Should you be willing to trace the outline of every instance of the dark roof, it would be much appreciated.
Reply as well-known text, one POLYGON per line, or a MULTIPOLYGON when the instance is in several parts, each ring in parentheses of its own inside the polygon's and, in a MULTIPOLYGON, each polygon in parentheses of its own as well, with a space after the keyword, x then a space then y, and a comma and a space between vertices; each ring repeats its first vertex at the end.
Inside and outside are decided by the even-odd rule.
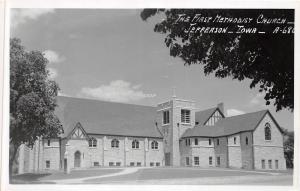
POLYGON ((161 138, 162 136, 157 129, 155 123, 156 111, 155 107, 111 102, 78 98, 64 97, 61 96, 57 97, 57 106, 56 113, 62 123, 64 130, 64 136, 67 136, 73 129, 78 122, 80 123, 87 134, 117 135, 123 136, 154 137, 161 138))
POLYGON ((212 108, 201 111, 195 112, 195 121, 199 123, 199 125, 204 125, 204 124, 212 115, 217 109, 217 107, 212 108))
MULTIPOLYGON (((198 125, 193 128, 186 130, 184 134, 183 133, 182 138, 189 137, 197 137, 195 136, 204 137, 217 137, 230 135, 235 134, 240 132, 249 131, 255 130, 255 129, 259 123, 268 111, 269 110, 263 110, 257 112, 249 113, 241 115, 234 116, 220 119, 214 126, 208 126, 198 125)), ((277 125, 276 121, 275 122, 277 125)))

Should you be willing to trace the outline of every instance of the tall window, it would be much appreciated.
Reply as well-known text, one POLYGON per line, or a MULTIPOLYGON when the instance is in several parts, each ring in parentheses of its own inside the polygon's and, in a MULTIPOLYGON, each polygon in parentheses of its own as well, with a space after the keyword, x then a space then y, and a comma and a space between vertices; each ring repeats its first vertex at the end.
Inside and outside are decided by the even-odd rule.
POLYGON ((163 111, 163 124, 169 124, 170 122, 169 114, 169 110, 165 110, 167 111, 163 111))
POLYGON ((151 144, 151 149, 158 149, 158 142, 156 141, 152 141, 151 144))
POLYGON ((217 139, 217 145, 221 144, 220 143, 219 139, 217 139))
POLYGON ((279 161, 277 160, 275 160, 275 168, 278 169, 279 165, 279 161))
POLYGON ((268 160, 269 169, 272 169, 272 160, 268 160))
POLYGON ((271 128, 269 123, 266 123, 265 126, 265 140, 271 140, 271 128))
POLYGON ((194 141, 195 141, 195 145, 198 145, 198 138, 195 138, 194 141))
POLYGON ((209 144, 210 146, 212 142, 210 138, 209 140, 209 144))
POLYGON ((49 138, 47 141, 47 146, 51 146, 50 145, 51 142, 49 138))
POLYGON ((194 157, 194 165, 199 165, 199 157, 194 157))
POLYGON ((97 147, 97 140, 95 138, 91 138, 90 140, 89 138, 89 147, 97 147))
POLYGON ((115 139, 114 138, 111 142, 111 147, 114 148, 119 148, 119 140, 115 139))
POLYGON ((191 145, 191 141, 192 140, 188 139, 188 145, 191 145))
POLYGON ((248 138, 247 136, 245 140, 246 144, 247 146, 248 144, 248 138))
POLYGON ((181 112, 181 122, 184 123, 190 123, 190 110, 182 109, 181 112))
POLYGON ((234 137, 234 144, 236 144, 236 137, 234 137))
POLYGON ((265 160, 261 160, 262 168, 263 169, 265 169, 265 160))
POLYGON ((46 162, 46 168, 50 168, 50 161, 48 159, 46 162))
POLYGON ((209 160, 209 165, 212 165, 212 157, 210 155, 209 160))
POLYGON ((132 148, 138 149, 139 147, 139 141, 135 140, 133 140, 132 143, 132 148))

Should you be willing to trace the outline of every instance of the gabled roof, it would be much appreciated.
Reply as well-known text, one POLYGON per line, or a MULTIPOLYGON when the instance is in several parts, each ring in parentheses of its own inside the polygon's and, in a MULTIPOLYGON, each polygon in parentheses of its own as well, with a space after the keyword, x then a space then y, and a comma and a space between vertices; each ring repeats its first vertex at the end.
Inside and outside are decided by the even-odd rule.
POLYGON ((222 114, 224 118, 224 114, 220 111, 218 107, 213 107, 215 108, 212 108, 196 112, 195 113, 195 121, 199 123, 199 125, 204 125, 215 112, 217 109, 221 114, 221 116, 222 114))
MULTIPOLYGON (((249 113, 241 115, 234 116, 220 119, 214 126, 208 126, 198 125, 193 128, 186 130, 184 134, 183 133, 182 138, 199 136, 200 137, 217 137, 230 135, 246 131, 251 131, 255 130, 255 129, 266 114, 268 113, 270 114, 268 110, 263 110, 257 112, 249 113)), ((275 122, 277 124, 272 115, 270 115, 275 122)))
POLYGON ((66 136, 74 129, 75 125, 79 122, 87 134, 115 135, 126 136, 149 137, 162 138, 162 136, 155 126, 156 108, 149 106, 143 106, 130 104, 118 103, 94 100, 57 96, 57 102, 58 106, 56 110, 56 113, 62 123, 64 130, 64 136, 66 136))

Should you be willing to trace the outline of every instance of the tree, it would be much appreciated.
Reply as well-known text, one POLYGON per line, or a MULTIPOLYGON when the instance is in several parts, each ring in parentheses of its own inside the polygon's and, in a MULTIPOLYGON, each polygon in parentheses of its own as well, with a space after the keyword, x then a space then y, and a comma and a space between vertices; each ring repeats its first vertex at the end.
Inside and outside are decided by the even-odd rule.
POLYGON ((57 137, 62 131, 62 126, 58 118, 54 115, 54 110, 56 106, 56 98, 59 88, 56 82, 49 79, 49 72, 46 67, 48 61, 40 51, 34 51, 26 52, 19 39, 14 38, 10 40, 10 147, 10 160, 9 164, 10 176, 12 173, 12 166, 16 156, 18 149, 21 144, 26 144, 31 147, 33 146, 35 141, 40 137, 57 137))
POLYGON ((205 76, 212 73, 219 78, 231 77, 240 81, 247 78, 251 80, 250 89, 259 86, 259 92, 265 92, 266 106, 273 100, 277 111, 286 108, 293 111, 294 105, 294 37, 293 29, 294 25, 287 25, 286 22, 294 22, 294 11, 286 9, 268 10, 249 9, 245 10, 241 9, 230 10, 226 9, 145 9, 139 14, 144 21, 157 14, 165 18, 157 23, 154 28, 155 32, 165 34, 165 44, 170 50, 170 55, 174 57, 178 57, 182 59, 185 65, 198 64, 204 65, 204 70, 205 76), (195 17, 197 13, 199 17, 215 17, 220 16, 230 18, 253 18, 252 22, 241 24, 231 24, 219 22, 196 22, 195 17), (198 32, 194 29, 205 27, 226 28, 227 26, 235 32, 227 34, 198 32), (265 24, 257 23, 258 19, 262 14, 264 18, 286 18, 285 24, 265 24), (237 33, 241 27, 250 28, 257 28, 256 34, 237 33), (273 33, 277 26, 281 27, 282 31, 273 33), (267 31, 266 34, 258 34, 258 31, 267 31), (179 16, 189 21, 178 20, 179 16), (288 27, 292 27, 290 31, 287 31, 288 27))
POLYGON ((284 154, 286 161, 287 168, 293 168, 294 166, 294 133, 293 131, 289 131, 285 130, 284 133, 284 154))

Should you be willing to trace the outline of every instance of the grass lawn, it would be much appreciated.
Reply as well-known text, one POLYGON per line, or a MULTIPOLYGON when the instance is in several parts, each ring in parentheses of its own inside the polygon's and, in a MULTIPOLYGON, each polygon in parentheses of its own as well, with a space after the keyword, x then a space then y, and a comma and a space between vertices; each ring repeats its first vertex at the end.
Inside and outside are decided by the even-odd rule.
POLYGON ((52 172, 40 174, 36 174, 30 173, 19 175, 13 176, 12 181, 13 184, 40 183, 51 183, 51 180, 71 179, 76 178, 89 177, 94 176, 98 176, 111 173, 115 173, 121 171, 121 169, 89 169, 87 170, 74 170, 69 174, 64 174, 66 173, 60 171, 58 172, 52 172))
MULTIPOLYGON (((244 178, 257 176, 262 177, 270 177, 274 175, 266 173, 261 173, 261 171, 245 171, 241 170, 219 169, 213 169, 191 168, 152 168, 150 169, 142 169, 135 173, 119 176, 96 179, 87 180, 84 182, 91 183, 102 183, 125 182, 131 181, 164 180, 171 180, 192 179, 198 178, 201 179, 208 179, 206 178, 215 179, 220 179, 234 177, 232 178, 240 177, 244 177, 244 178)), ((290 175, 290 173, 284 170, 281 175, 290 175)), ((271 173, 276 172, 275 170, 271 173)))
POLYGON ((236 184, 243 185, 292 185, 293 179, 293 170, 281 171, 250 171, 238 169, 205 168, 170 167, 172 168, 159 167, 161 168, 138 168, 140 169, 133 168, 131 172, 130 168, 125 170, 129 171, 126 175, 122 168, 118 169, 110 168, 88 169, 84 170, 74 170, 69 174, 65 174, 62 172, 56 172, 41 174, 28 174, 18 175, 13 177, 12 183, 16 184, 21 183, 29 183, 33 184, 48 183, 67 184, 71 180, 75 183, 83 184, 81 183, 92 184, 166 184, 174 184, 201 185, 207 184, 214 185, 232 185, 236 184), (113 176, 97 178, 93 176, 111 175, 113 176), (80 178, 87 178, 88 177, 92 178, 79 181, 80 178), (119 172, 123 173, 122 175, 118 174, 119 172))

